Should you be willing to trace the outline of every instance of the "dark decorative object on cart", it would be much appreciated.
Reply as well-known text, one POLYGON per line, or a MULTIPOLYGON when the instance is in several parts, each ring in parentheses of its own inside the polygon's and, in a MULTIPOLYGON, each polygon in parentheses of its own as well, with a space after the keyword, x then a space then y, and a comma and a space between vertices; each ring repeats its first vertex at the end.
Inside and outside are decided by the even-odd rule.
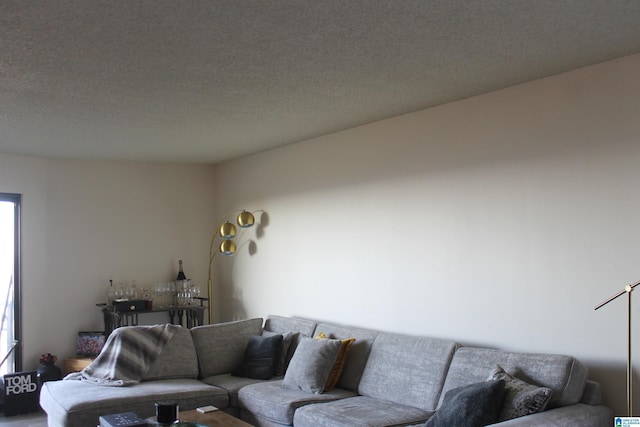
POLYGON ((58 367, 54 365, 57 360, 57 356, 53 355, 50 353, 46 353, 41 355, 39 360, 40 366, 37 370, 37 375, 39 383, 41 384, 47 381, 61 380, 62 376, 62 370, 58 367))

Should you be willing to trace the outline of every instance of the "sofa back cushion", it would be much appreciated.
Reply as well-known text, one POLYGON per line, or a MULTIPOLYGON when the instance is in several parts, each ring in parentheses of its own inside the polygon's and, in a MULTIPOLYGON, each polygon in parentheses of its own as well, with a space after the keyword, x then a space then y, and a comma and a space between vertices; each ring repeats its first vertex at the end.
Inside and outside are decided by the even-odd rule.
POLYGON ((273 315, 269 315, 265 321, 264 329, 273 332, 282 334, 290 331, 299 333, 303 336, 311 337, 314 331, 317 322, 307 319, 292 317, 288 317, 273 315))
POLYGON ((323 333, 329 338, 334 339, 344 340, 355 337, 355 341, 350 347, 346 359, 342 373, 337 382, 337 387, 352 391, 357 391, 373 342, 379 332, 372 330, 327 323, 319 323, 316 327, 313 336, 323 333))
POLYGON ((286 370, 293 355, 302 337, 312 337, 317 322, 307 319, 291 317, 286 317, 274 315, 269 315, 265 321, 264 330, 273 333, 284 335, 282 359, 276 371, 276 375, 283 375, 286 370))
POLYGON ((214 375, 231 373, 242 360, 247 345, 251 336, 256 335, 261 335, 262 329, 262 317, 252 319, 200 326, 192 328, 191 333, 197 355, 201 377, 205 378, 214 375))
POLYGON ((511 375, 530 384, 551 388, 554 392, 546 408, 551 408, 570 405, 580 402, 586 383, 588 371, 585 365, 570 356, 551 354, 523 353, 511 352, 489 349, 462 347, 457 350, 453 358, 445 383, 442 396, 449 390, 465 385, 480 381, 486 381, 497 364, 511 375))
POLYGON ((194 379, 198 377, 198 360, 190 331, 186 328, 175 326, 173 328, 173 335, 163 347, 159 355, 146 373, 142 377, 143 381, 180 378, 190 379, 194 379))
POLYGON ((361 395, 387 400, 396 403, 415 407, 428 411, 435 411, 442 389, 449 364, 457 347, 455 342, 446 340, 387 333, 381 333, 374 340, 359 386, 358 390, 361 395))

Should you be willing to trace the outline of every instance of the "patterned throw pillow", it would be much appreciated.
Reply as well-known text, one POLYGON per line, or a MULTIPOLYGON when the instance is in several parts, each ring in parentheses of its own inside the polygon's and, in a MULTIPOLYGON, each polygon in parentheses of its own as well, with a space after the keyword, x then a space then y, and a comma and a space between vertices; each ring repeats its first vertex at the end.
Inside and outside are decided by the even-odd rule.
POLYGON ((552 390, 547 387, 541 387, 533 385, 514 377, 508 373, 500 366, 497 364, 488 379, 491 380, 504 380, 506 392, 503 405, 499 417, 499 421, 503 421, 527 415, 544 411, 552 396, 552 390))

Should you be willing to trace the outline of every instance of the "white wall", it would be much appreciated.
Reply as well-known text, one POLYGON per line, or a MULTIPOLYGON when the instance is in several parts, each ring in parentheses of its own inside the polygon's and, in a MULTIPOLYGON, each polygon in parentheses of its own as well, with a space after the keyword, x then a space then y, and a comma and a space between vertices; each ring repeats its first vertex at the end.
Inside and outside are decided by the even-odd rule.
POLYGON ((187 276, 205 286, 207 275, 209 238, 216 222, 214 214, 214 167, 171 164, 155 165, 151 164, 48 159, 0 154, 0 191, 22 193, 23 272, 24 369, 37 368, 39 354, 50 352, 63 359, 74 354, 77 331, 103 329, 102 314, 94 304, 105 301, 107 281, 136 280, 138 287, 159 281, 175 279, 178 259, 183 258, 187 276))
POLYGON ((0 191, 23 193, 23 259, 25 368, 36 368, 38 355, 49 351, 63 358, 73 354, 77 330, 102 329, 100 314, 94 304, 102 301, 107 278, 137 280, 140 285, 174 277, 177 260, 183 257, 188 276, 205 285, 210 233, 221 214, 233 208, 262 209, 257 215, 260 225, 241 234, 238 257, 217 259, 219 320, 276 314, 303 316, 386 330, 451 338, 468 345, 491 346, 509 350, 574 354, 589 365, 593 378, 603 382, 606 403, 625 414, 626 307, 623 299, 595 313, 593 306, 639 278, 637 250, 640 242, 638 185, 640 181, 639 56, 634 56, 270 151, 214 167, 58 160, 0 154, 0 191))
MULTIPOLYGON (((244 235, 254 246, 229 262, 217 263, 222 278, 223 319, 274 314, 303 316, 386 330, 451 338, 465 344, 496 347, 509 350, 574 354, 589 365, 592 378, 603 382, 606 403, 625 415, 626 303, 624 298, 597 312, 593 306, 640 278, 638 251, 640 247, 640 79, 640 56, 636 55, 431 109, 383 121, 219 165, 216 180, 220 207, 262 209, 262 226, 244 235)), ((640 338, 634 350, 640 355, 640 338)))

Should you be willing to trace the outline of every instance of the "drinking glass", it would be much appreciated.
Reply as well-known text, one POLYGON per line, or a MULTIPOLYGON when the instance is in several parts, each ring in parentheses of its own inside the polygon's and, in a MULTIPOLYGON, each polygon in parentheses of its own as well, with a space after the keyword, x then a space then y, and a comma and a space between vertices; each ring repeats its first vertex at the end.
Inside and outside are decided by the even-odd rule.
POLYGON ((160 308, 164 307, 162 295, 163 286, 161 281, 154 284, 154 303, 153 301, 154 306, 160 308))
POLYGON ((115 291, 115 298, 118 300, 124 299, 125 298, 125 294, 124 283, 120 282, 117 287, 115 291))
POLYGON ((200 297, 201 293, 201 290, 199 286, 197 285, 193 285, 192 288, 192 304, 197 305, 197 301, 196 300, 200 297))

